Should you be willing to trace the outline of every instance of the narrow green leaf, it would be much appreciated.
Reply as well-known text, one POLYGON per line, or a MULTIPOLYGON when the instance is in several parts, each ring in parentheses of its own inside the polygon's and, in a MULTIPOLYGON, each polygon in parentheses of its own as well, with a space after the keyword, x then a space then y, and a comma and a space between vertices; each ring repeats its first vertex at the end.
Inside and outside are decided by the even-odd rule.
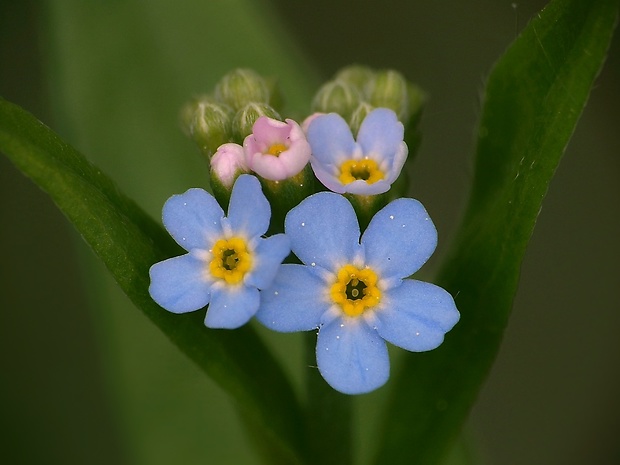
POLYGON ((154 303, 148 293, 148 269, 155 262, 179 253, 180 249, 157 223, 149 217, 130 199, 123 195, 103 173, 38 120, 17 106, 0 98, 0 148, 20 169, 53 198, 56 203, 107 267, 125 293, 172 341, 226 391, 230 394, 243 414, 262 427, 261 435, 266 447, 277 451, 291 463, 296 463, 301 422, 299 408, 293 392, 280 367, 249 325, 236 331, 210 330, 203 326, 203 312, 180 316, 169 313, 154 303))
POLYGON ((550 181, 586 102, 594 80, 602 66, 615 24, 618 8, 618 0, 556 0, 547 6, 528 26, 493 69, 488 81, 479 131, 474 181, 468 208, 451 253, 441 270, 438 282, 455 296, 462 317, 440 348, 429 353, 407 354, 403 369, 393 382, 392 396, 382 432, 382 443, 376 463, 435 465, 449 449, 468 413, 496 355, 516 291, 521 263, 550 181))

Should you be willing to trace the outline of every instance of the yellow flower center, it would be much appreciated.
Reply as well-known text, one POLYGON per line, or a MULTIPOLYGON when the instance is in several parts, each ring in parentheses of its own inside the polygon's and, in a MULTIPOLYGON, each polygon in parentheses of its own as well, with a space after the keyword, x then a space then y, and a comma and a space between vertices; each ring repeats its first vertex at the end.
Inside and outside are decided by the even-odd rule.
POLYGON ((268 149, 266 153, 277 157, 283 152, 289 149, 288 148, 287 146, 281 143, 277 143, 272 145, 268 148, 268 149))
POLYGON ((371 159, 364 159, 360 160, 348 160, 343 163, 340 168, 341 173, 338 179, 344 184, 348 184, 357 180, 363 180, 370 184, 372 184, 380 180, 384 179, 384 173, 379 168, 377 162, 371 159))
POLYGON ((238 237, 234 237, 227 239, 220 239, 216 241, 212 249, 213 258, 209 265, 209 270, 214 277, 222 279, 228 284, 237 284, 241 282, 246 274, 250 269, 252 265, 252 256, 244 240, 238 237))
POLYGON ((333 301, 341 306, 344 313, 349 316, 359 316, 367 309, 372 307, 378 304, 381 298, 381 292, 377 286, 378 279, 376 273, 369 268, 359 269, 353 265, 347 264, 338 271, 336 282, 331 286, 330 295, 333 301))

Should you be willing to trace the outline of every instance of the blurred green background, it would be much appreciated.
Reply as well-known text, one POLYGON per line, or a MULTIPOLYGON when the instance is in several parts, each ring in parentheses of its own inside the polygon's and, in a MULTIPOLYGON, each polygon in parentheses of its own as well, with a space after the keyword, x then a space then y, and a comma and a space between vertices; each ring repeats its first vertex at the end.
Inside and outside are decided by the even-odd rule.
MULTIPOLYGON (((267 75, 280 76, 294 116, 303 116, 308 107, 303 98, 340 67, 352 63, 399 69, 431 96, 422 122, 423 140, 412 174, 411 194, 425 204, 440 231, 440 246, 425 272, 435 270, 459 220, 472 171, 471 154, 484 79, 494 61, 545 2, 472 1, 302 2, 187 1, 158 0, 153 2, 0 0, 0 95, 27 108, 112 175, 127 192, 156 217, 167 195, 206 184, 206 168, 176 125, 177 109, 191 95, 209 90, 221 75, 234 66, 250 66, 267 75), (255 35, 246 21, 257 21, 260 13, 272 13, 278 21, 261 23, 261 34, 255 35), (277 46, 288 50, 286 61, 260 54, 277 46), (215 14, 230 10, 230 23, 215 22, 215 14), (218 57, 225 43, 240 52, 218 57)), ((87 251, 71 227, 44 194, 0 156, 0 406, 1 448, 12 464, 73 464, 256 463, 227 398, 121 296, 87 251)), ((548 195, 524 263, 514 310, 499 357, 472 413, 468 426, 487 464, 620 464, 620 349, 619 244, 620 156, 620 43, 616 36, 610 55, 548 195)), ((383 397, 383 390, 360 399, 358 419, 367 440, 358 439, 363 456, 372 449, 371 419, 383 397)), ((296 347, 295 337, 277 335, 280 354, 296 347)), ((297 366, 295 349, 286 364, 295 375, 297 366)))

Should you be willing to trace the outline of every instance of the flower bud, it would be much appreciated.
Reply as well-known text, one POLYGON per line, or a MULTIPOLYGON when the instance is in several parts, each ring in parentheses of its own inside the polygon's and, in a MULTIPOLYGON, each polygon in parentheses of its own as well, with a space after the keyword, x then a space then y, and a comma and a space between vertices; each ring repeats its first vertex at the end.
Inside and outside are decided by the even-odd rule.
POLYGON ((249 172, 246 162, 244 149, 240 145, 232 143, 226 143, 219 147, 211 159, 210 166, 211 187, 215 197, 221 205, 227 205, 234 183, 238 176, 249 172))
POLYGON ((374 78, 374 71, 370 68, 359 65, 351 65, 341 69, 336 75, 334 79, 343 81, 356 87, 361 93, 369 82, 374 78))
POLYGON ((252 133, 254 124, 259 117, 264 116, 281 121, 281 116, 270 106, 265 103, 253 102, 247 104, 236 113, 232 121, 232 132, 233 138, 237 143, 242 143, 246 136, 252 133))
POLYGON ((318 90, 312 102, 312 111, 315 112, 329 113, 334 112, 340 115, 346 120, 350 118, 353 111, 361 101, 361 95, 357 87, 343 80, 334 80, 326 83, 318 90))
POLYGON ((229 141, 231 137, 231 130, 232 110, 229 106, 220 103, 216 103, 211 99, 207 97, 200 97, 189 102, 181 111, 181 123, 184 131, 199 147, 204 154, 209 158, 217 149, 221 145, 229 141))
POLYGON ((322 113, 337 113, 346 120, 350 118, 353 111, 359 104, 362 97, 357 87, 344 81, 338 80, 326 82, 318 91, 312 101, 312 111, 322 113))
POLYGON ((382 107, 392 109, 397 115, 399 121, 407 121, 409 114, 409 99, 408 95, 407 82, 403 76, 398 72, 393 70, 384 70, 376 73, 375 77, 367 83, 365 90, 368 102, 375 107, 382 107))
POLYGON ((365 102, 361 102, 353 112, 349 121, 349 125, 351 129, 353 135, 356 139, 360 126, 366 117, 375 107, 365 102))
POLYGON ((249 69, 235 69, 224 76, 217 84, 214 91, 216 99, 227 104, 237 111, 250 102, 257 102, 268 103, 270 98, 269 87, 264 79, 254 71, 249 69))

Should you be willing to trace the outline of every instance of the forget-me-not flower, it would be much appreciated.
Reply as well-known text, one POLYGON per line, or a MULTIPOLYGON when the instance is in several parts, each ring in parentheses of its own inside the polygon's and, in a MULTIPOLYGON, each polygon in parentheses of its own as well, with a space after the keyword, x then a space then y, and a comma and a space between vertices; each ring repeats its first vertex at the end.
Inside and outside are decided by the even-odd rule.
POLYGON ((263 178, 273 181, 280 181, 296 175, 305 167, 310 158, 311 151, 310 146, 302 129, 296 121, 289 119, 283 122, 264 116, 260 116, 253 125, 253 133, 246 137, 243 144, 249 168, 263 178))
POLYGON ((238 328, 254 316, 259 306, 259 289, 264 289, 270 285, 283 260, 290 252, 290 242, 283 233, 266 238, 261 237, 268 229, 271 213, 270 205, 262 192, 258 179, 249 175, 241 175, 233 185, 227 217, 212 195, 201 189, 190 189, 183 194, 171 197, 165 204, 163 210, 163 222, 170 235, 189 253, 157 263, 150 268, 151 284, 149 290, 151 296, 160 306, 174 313, 183 313, 197 310, 209 304, 205 319, 205 325, 211 328, 238 328))
POLYGON ((311 165, 316 177, 332 192, 365 195, 373 195, 387 192, 394 181, 398 178, 407 157, 408 149, 404 139, 404 127, 392 110, 385 108, 377 108, 370 112, 361 124, 356 141, 346 121, 336 113, 314 116, 308 125, 307 138, 312 150, 311 165))
POLYGON ((389 377, 389 362, 386 341, 410 351, 427 351, 438 347, 459 318, 453 298, 447 291, 433 284, 405 278, 417 271, 433 253, 437 242, 436 230, 424 207, 417 200, 406 198, 394 200, 376 214, 361 237, 355 212, 347 199, 334 193, 322 192, 309 197, 288 213, 285 222, 285 233, 290 238, 292 250, 304 265, 282 264, 271 286, 261 292, 261 303, 257 316, 260 322, 274 330, 284 332, 305 331, 319 328, 316 351, 318 369, 327 382, 335 389, 347 394, 367 393, 383 385, 389 377))

